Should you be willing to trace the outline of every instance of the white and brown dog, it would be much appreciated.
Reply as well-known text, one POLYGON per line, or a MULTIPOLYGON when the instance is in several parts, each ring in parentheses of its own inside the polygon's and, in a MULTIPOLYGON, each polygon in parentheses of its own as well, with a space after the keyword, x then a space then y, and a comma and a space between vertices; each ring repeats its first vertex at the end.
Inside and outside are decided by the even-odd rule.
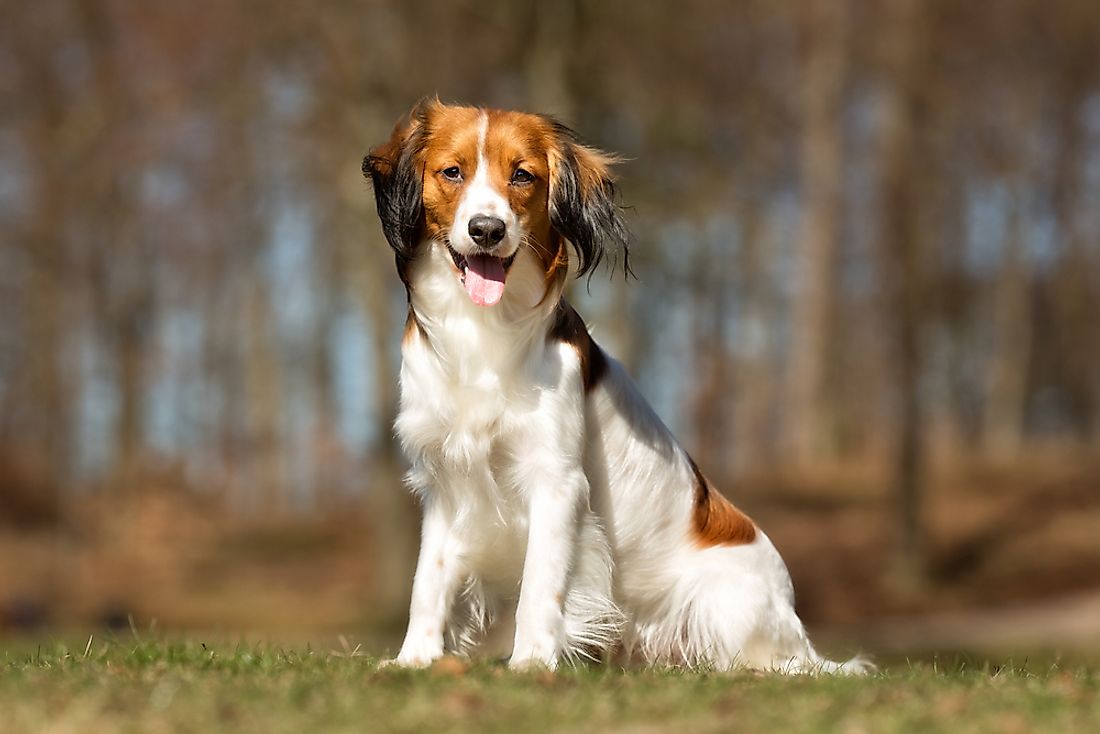
POLYGON ((421 102, 363 162, 373 184, 380 218, 409 297, 397 432, 412 465, 408 481, 423 507, 421 546, 413 587, 408 631, 395 663, 423 667, 450 649, 462 653, 477 641, 504 601, 517 600, 512 667, 555 666, 562 660, 598 659, 617 648, 648 663, 728 668, 747 666, 791 672, 860 671, 863 662, 833 663, 816 654, 793 607, 793 590, 785 564, 765 534, 712 486, 643 399, 621 366, 598 347, 563 294, 568 277, 590 271, 607 253, 625 257, 627 232, 616 204, 610 168, 615 158, 580 143, 572 131, 546 116, 451 105, 421 102))

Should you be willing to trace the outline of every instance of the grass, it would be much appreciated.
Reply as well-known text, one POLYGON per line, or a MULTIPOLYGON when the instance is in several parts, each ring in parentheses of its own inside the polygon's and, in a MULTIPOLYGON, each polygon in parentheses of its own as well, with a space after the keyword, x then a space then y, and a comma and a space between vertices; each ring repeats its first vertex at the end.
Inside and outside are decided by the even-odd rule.
POLYGON ((109 732, 448 732, 720 732, 727 731, 954 732, 1100 732, 1100 670, 1095 666, 1051 667, 900 664, 867 678, 795 677, 750 674, 704 674, 665 670, 626 672, 611 667, 513 675, 499 664, 479 663, 469 667, 453 658, 427 672, 379 668, 376 660, 358 654, 265 645, 207 645, 196 641, 92 640, 86 645, 0 643, 0 732, 102 733, 109 732))

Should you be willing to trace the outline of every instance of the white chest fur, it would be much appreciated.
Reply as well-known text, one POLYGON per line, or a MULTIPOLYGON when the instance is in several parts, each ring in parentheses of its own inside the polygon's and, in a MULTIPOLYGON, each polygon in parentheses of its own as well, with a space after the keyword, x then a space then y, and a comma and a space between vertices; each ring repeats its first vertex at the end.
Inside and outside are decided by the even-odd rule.
POLYGON ((505 299, 493 309, 472 305, 441 257, 429 257, 413 274, 414 284, 412 305, 416 320, 402 345, 401 404, 396 430, 412 466, 408 483, 424 500, 442 508, 458 527, 455 536, 463 539, 459 552, 471 567, 483 566, 482 559, 493 559, 494 568, 477 568, 486 575, 515 577, 521 572, 531 489, 561 476, 563 465, 576 472, 582 450, 583 390, 561 388, 580 379, 579 365, 568 347, 546 341, 546 328, 553 304, 533 308, 544 285, 536 265, 520 256, 509 277, 505 299), (566 458, 559 437, 563 422, 575 431, 566 444, 566 458), (511 546, 512 553, 500 553, 502 542, 511 546))
MULTIPOLYGON (((490 458, 494 445, 514 427, 508 424, 531 410, 538 401, 541 389, 546 386, 544 316, 526 305, 525 318, 519 319, 509 313, 510 298, 493 310, 471 304, 439 258, 434 259, 415 274, 412 308, 417 322, 402 345, 401 410, 396 429, 413 462, 420 460, 457 470, 466 470, 490 458)), ((515 264, 522 271, 522 262, 515 264)))

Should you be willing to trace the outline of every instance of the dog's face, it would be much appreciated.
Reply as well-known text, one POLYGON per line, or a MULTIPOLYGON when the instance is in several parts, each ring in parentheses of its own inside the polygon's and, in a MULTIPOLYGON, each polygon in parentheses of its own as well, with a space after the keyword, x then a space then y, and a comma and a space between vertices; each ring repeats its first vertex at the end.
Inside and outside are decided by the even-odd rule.
POLYGON ((454 276, 474 304, 491 307, 502 299, 509 274, 522 248, 529 248, 545 276, 547 288, 563 282, 570 267, 582 274, 602 260, 608 246, 622 248, 625 266, 626 230, 616 206, 610 168, 615 159, 579 143, 572 132, 547 116, 446 105, 434 100, 421 103, 395 127, 391 140, 371 151, 362 166, 374 185, 379 214, 387 240, 396 253, 399 272, 405 280, 408 267, 429 248, 443 249, 453 267, 454 276), (571 263, 569 243, 577 259, 571 263))

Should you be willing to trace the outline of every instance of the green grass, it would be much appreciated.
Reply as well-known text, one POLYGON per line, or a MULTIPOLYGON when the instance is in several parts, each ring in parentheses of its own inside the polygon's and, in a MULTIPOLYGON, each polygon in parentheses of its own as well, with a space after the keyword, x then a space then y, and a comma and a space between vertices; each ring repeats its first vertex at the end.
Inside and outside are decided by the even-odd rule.
POLYGON ((1100 672, 1095 666, 974 668, 964 665, 900 664, 867 678, 795 677, 749 674, 701 674, 664 670, 626 673, 611 667, 516 675, 492 663, 416 672, 383 668, 370 658, 308 649, 288 649, 267 645, 204 645, 198 642, 94 640, 87 646, 0 644, 0 731, 4 733, 201 732, 545 732, 771 731, 910 732, 1100 732, 1100 672))

